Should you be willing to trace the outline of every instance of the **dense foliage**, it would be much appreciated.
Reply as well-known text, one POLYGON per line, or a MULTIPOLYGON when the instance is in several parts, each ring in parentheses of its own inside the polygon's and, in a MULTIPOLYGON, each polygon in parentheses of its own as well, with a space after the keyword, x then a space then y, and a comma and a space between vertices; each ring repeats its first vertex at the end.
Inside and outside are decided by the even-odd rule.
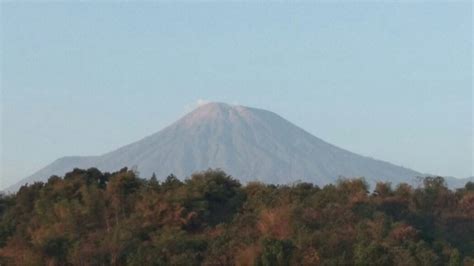
POLYGON ((447 188, 442 178, 425 178, 417 189, 403 183, 393 188, 390 184, 380 183, 371 192, 363 179, 342 180, 335 184, 321 188, 308 183, 300 183, 289 186, 280 186, 251 183, 244 186, 221 171, 207 171, 193 175, 183 182, 171 175, 160 183, 154 176, 147 180, 138 178, 135 172, 125 169, 115 173, 102 173, 96 169, 82 170, 76 169, 62 177, 52 176, 46 184, 38 183, 23 187, 14 195, 3 195, 0 199, 0 265, 7 265, 207 265, 444 265, 474 265, 474 184, 469 183, 462 189, 453 192, 447 188))

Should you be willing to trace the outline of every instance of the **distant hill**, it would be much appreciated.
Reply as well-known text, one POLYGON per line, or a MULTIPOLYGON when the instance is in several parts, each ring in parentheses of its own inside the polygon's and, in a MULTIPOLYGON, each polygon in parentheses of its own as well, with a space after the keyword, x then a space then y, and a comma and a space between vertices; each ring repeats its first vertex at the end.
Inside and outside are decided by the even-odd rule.
POLYGON ((322 185, 332 182, 341 177, 364 177, 372 184, 376 181, 388 181, 395 183, 412 181, 414 177, 423 175, 416 171, 356 154, 323 141, 272 112, 258 109, 221 103, 209 103, 198 108, 164 129, 143 139, 100 156, 80 157, 65 157, 59 159, 8 189, 14 191, 24 184, 36 181, 46 181, 50 175, 62 175, 75 167, 83 168, 96 167, 103 171, 115 171, 123 167, 136 167, 142 177, 150 177, 153 173, 162 178, 172 173, 179 177, 185 177, 197 171, 212 168, 220 168, 244 181, 257 180, 270 183, 289 183, 297 181, 307 181, 322 185))
POLYGON ((448 186, 452 188, 457 188, 464 187, 466 183, 470 182, 474 182, 474 177, 461 178, 449 177, 444 177, 445 180, 448 186))

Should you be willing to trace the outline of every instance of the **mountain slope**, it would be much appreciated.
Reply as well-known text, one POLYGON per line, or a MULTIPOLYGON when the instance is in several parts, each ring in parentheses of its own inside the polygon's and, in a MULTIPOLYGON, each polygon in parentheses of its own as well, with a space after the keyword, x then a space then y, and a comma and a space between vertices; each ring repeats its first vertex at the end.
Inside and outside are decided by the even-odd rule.
POLYGON ((166 128, 141 140, 100 156, 82 157, 66 157, 56 161, 29 177, 21 181, 9 190, 16 190, 21 184, 47 180, 50 175, 61 175, 75 167, 96 167, 104 171, 115 171, 123 167, 137 167, 142 177, 150 177, 154 171, 160 178, 172 173, 180 177, 185 177, 196 171, 212 168, 220 168, 244 181, 257 180, 274 183, 288 183, 298 180, 309 181, 322 185, 334 181, 341 176, 350 177, 363 176, 370 181, 382 180, 394 182, 408 181, 421 174, 415 171, 377 160, 355 154, 330 144, 310 134, 270 111, 240 106, 233 106, 221 103, 211 103, 200 107, 166 128))

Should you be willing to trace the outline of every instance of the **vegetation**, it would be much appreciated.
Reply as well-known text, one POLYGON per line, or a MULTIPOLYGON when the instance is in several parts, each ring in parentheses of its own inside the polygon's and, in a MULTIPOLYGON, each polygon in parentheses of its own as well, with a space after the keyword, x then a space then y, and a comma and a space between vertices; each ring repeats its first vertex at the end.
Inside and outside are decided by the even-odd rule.
POLYGON ((280 186, 251 183, 244 186, 223 172, 211 170, 193 175, 183 182, 171 175, 161 183, 154 177, 147 180, 138 178, 135 172, 125 168, 115 173, 101 173, 98 169, 75 170, 60 178, 54 175, 45 183, 37 183, 23 187, 14 195, 3 195, 0 199, 0 265, 316 265, 474 265, 474 184, 469 183, 462 189, 453 192, 447 188, 443 179, 438 177, 426 178, 418 189, 403 183, 395 187, 385 183, 378 183, 372 193, 363 179, 342 180, 335 184, 321 188, 308 183, 280 186))

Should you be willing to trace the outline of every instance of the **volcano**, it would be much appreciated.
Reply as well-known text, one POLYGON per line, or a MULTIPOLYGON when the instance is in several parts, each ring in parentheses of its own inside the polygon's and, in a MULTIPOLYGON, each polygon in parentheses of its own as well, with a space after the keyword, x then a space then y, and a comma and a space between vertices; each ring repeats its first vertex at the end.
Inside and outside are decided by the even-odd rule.
POLYGON ((103 171, 116 171, 124 167, 136 168, 142 177, 147 178, 154 173, 161 179, 172 173, 181 178, 187 177, 194 172, 218 167, 243 182, 254 181, 277 184, 284 184, 301 181, 324 185, 335 181, 341 177, 364 177, 370 184, 379 181, 388 181, 393 183, 408 182, 421 174, 415 171, 386 162, 359 155, 326 142, 298 127, 273 112, 249 107, 229 105, 224 103, 209 103, 199 107, 164 129, 140 140, 102 155, 81 157, 74 156, 64 157, 59 159, 8 189, 14 191, 24 184, 47 180, 51 175, 62 175, 74 168, 86 168, 95 167, 103 171))

